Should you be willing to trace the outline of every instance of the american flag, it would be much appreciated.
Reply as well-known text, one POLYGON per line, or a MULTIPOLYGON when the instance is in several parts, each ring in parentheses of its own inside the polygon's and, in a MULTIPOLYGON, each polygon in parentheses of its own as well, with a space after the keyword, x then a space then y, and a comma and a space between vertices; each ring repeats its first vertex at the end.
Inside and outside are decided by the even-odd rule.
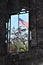
POLYGON ((21 24, 25 26, 27 28, 29 28, 29 23, 25 21, 20 18, 19 19, 19 24, 21 24))

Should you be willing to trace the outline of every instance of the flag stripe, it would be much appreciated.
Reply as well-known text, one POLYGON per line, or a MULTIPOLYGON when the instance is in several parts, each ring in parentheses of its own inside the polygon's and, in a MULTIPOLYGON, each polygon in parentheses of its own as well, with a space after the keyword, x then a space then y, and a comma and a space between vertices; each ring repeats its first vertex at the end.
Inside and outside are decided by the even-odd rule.
POLYGON ((24 25, 28 28, 29 28, 29 23, 25 21, 20 18, 19 19, 19 24, 23 24, 24 25))

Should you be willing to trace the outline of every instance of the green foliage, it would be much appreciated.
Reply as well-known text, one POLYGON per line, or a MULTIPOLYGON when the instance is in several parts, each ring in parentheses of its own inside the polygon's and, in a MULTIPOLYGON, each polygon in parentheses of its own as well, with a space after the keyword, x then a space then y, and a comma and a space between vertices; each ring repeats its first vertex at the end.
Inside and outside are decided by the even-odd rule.
POLYGON ((25 44, 21 43, 23 44, 17 42, 16 40, 16 43, 12 43, 14 44, 10 43, 10 49, 11 53, 13 51, 18 51, 19 48, 19 52, 29 51, 28 50, 28 44, 27 43, 25 44))

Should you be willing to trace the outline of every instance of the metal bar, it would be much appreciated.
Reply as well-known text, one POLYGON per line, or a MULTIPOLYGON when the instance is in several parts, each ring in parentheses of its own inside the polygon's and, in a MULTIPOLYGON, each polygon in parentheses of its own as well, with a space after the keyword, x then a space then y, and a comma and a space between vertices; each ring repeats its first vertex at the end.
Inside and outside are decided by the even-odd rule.
POLYGON ((30 0, 29 1, 29 40, 28 38, 29 42, 29 52, 31 47, 30 46, 30 26, 31 16, 30 5, 30 0))

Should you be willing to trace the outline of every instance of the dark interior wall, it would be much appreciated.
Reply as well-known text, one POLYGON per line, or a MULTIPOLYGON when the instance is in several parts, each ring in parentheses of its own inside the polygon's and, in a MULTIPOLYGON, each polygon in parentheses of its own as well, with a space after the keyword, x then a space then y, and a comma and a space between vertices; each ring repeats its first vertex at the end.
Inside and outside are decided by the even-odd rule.
POLYGON ((24 0, 15 0, 11 1, 13 0, 8 0, 8 4, 7 5, 9 12, 9 14, 15 13, 13 14, 19 13, 22 8, 30 9, 29 8, 29 0, 28 1, 24 0))
POLYGON ((4 55, 6 52, 6 46, 5 42, 6 30, 6 22, 8 19, 8 15, 9 17, 7 10, 7 1, 9 0, 0 0, 0 55, 4 55))
POLYGON ((32 39, 33 46, 35 43, 38 44, 38 47, 40 42, 40 47, 42 45, 43 47, 42 42, 43 44, 43 0, 30 0, 30 6, 29 4, 30 8, 30 23, 31 21, 30 25, 31 29, 33 27, 32 31, 33 35, 32 33, 33 41, 32 39), (34 24, 33 25, 33 23, 34 23, 34 24), (36 40, 36 41, 35 42, 35 40, 36 40))
POLYGON ((9 11, 9 14, 13 14, 14 13, 15 14, 19 12, 19 2, 20 1, 16 0, 11 1, 13 0, 8 0, 7 7, 9 11))
POLYGON ((7 6, 6 8, 7 4, 7 0, 0 0, 0 65, 6 65, 6 60, 7 50, 7 46, 5 42, 6 30, 6 22, 8 21, 9 17, 7 10, 7 6))

